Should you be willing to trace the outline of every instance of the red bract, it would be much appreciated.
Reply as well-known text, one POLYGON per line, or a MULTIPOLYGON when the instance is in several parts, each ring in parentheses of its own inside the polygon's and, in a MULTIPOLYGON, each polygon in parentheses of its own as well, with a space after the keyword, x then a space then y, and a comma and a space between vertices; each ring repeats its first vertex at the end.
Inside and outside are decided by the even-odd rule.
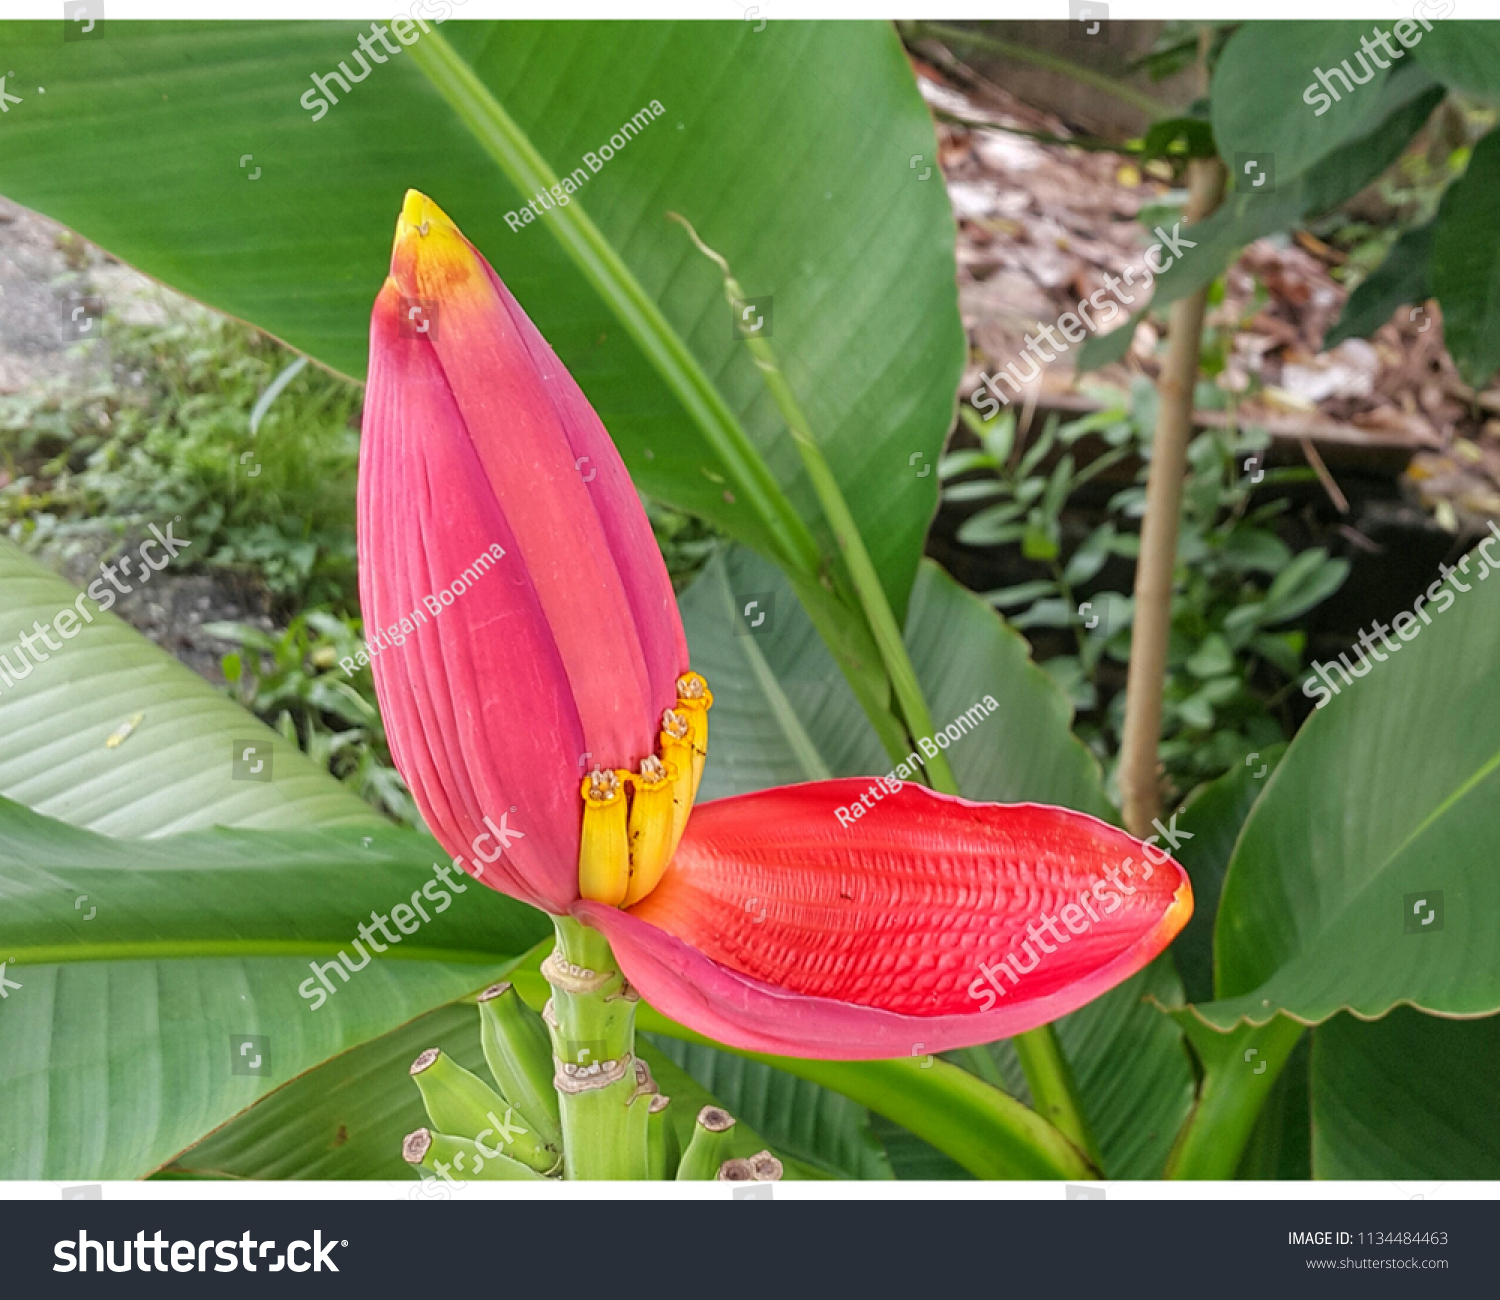
POLYGON ((362 611, 378 637, 395 628, 387 649, 371 641, 377 690, 395 759, 431 829, 447 850, 485 868, 484 882, 549 911, 563 913, 577 896, 581 777, 592 767, 634 767, 655 749, 659 718, 675 699, 675 678, 687 665, 686 645, 669 579, 635 490, 603 426, 572 378, 494 273, 435 204, 411 192, 398 223, 390 274, 374 306, 359 483, 359 556, 362 611))
POLYGON ((1059 808, 976 804, 905 783, 851 825, 834 812, 857 801, 869 778, 809 783, 691 807, 705 756, 710 692, 688 668, 686 644, 668 577, 634 488, 596 413, 491 268, 430 199, 410 191, 398 224, 391 274, 375 305, 360 475, 360 581, 377 687, 395 759, 437 839, 483 882, 556 914, 570 914, 606 934, 629 981, 662 1012, 731 1046, 827 1058, 865 1058, 939 1051, 1013 1035, 1071 1011, 1148 964, 1187 922, 1193 904, 1186 874, 1170 857, 1093 818, 1059 808))

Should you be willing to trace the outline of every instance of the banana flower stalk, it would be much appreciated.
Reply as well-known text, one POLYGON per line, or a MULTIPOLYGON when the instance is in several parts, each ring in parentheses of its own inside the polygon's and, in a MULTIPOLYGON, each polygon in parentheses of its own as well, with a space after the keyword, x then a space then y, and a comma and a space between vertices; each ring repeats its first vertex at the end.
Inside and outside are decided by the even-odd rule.
MULTIPOLYGON (((555 992, 549 1011, 565 1131, 589 1094, 613 1089, 630 1109, 629 1009, 636 994, 689 1028, 736 1048, 827 1059, 885 1058, 978 1045, 1030 1029, 1077 1008, 1147 965, 1185 925, 1193 907, 1186 873, 1167 855, 1090 816, 1057 807, 979 804, 904 782, 882 782, 874 800, 869 776, 787 786, 694 806, 708 751, 710 685, 693 670, 672 587, 640 500, 603 424, 574 380, 491 267, 430 198, 409 191, 398 221, 389 276, 375 301, 359 480, 360 587, 373 672, 394 758, 432 832, 465 872, 554 916, 560 947, 543 967, 555 992)), ((569 1167, 608 1170, 569 1150, 569 1167)))

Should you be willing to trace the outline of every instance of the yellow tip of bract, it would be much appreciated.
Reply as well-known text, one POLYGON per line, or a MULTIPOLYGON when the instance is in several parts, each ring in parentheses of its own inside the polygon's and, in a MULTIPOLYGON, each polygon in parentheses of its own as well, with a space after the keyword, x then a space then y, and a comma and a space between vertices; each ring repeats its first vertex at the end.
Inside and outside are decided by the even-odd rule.
POLYGON ((1193 915, 1195 900, 1190 880, 1185 878, 1174 894, 1173 901, 1163 918, 1163 924, 1170 927, 1171 932, 1174 936, 1184 928, 1193 915))
POLYGON ((398 218, 395 241, 398 247, 404 239, 413 235, 428 236, 435 230, 451 234, 460 234, 458 227, 432 199, 415 189, 408 189, 398 218))
POLYGON ((392 250, 391 278, 403 296, 432 301, 447 307, 456 307, 463 301, 477 308, 492 296, 479 258, 450 217, 426 195, 416 190, 408 190, 398 217, 392 250))

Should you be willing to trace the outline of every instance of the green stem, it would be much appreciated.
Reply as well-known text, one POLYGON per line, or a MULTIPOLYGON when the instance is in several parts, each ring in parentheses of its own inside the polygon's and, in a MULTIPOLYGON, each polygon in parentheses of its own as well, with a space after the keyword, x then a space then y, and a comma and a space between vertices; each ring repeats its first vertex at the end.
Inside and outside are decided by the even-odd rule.
POLYGON ((1047 1023, 1010 1039, 1025 1074, 1035 1107, 1094 1161, 1098 1162, 1098 1150, 1052 1024, 1047 1023))
POLYGON ((981 120, 948 111, 931 105, 930 109, 935 119, 972 130, 997 131, 1045 144, 1079 149, 1085 151, 1129 155, 1144 153, 1141 140, 1115 141, 1087 135, 1061 136, 1046 132, 1031 131, 1002 122, 981 120))
POLYGON ((891 710, 891 688, 876 645, 865 620, 820 582, 802 579, 790 573, 789 578, 815 629, 838 663, 888 756, 898 765, 909 754, 911 746, 906 726, 891 710))
POLYGON ((1305 1026, 1281 1016, 1241 1037, 1236 1034, 1233 1051, 1206 1071, 1195 1108, 1180 1133, 1164 1172, 1168 1178, 1225 1180, 1233 1178, 1263 1106, 1305 1026), (1259 1073, 1249 1063, 1265 1066, 1259 1073))
MULTIPOLYGON (((638 1028, 669 1037, 700 1044, 760 1062, 842 1094, 895 1121, 948 1156, 976 1177, 988 1179, 1083 1179, 1099 1177, 1099 1169, 1055 1126, 999 1088, 938 1058, 856 1062, 808 1060, 737 1050, 702 1036, 643 1004, 638 1011, 638 1028)), ((524 959, 509 977, 529 1003, 540 1003, 547 986, 532 967, 534 956, 524 959)))
MULTIPOLYGON (((763 337, 748 337, 744 340, 791 433, 812 486, 833 534, 891 685, 913 749, 918 738, 931 736, 935 729, 901 633, 853 514, 769 343, 763 337)), ((725 259, 702 240, 690 222, 677 213, 667 215, 684 227, 699 250, 718 265, 722 275, 726 300, 735 308, 746 296, 725 259)), ((922 760, 934 788, 956 795, 958 785, 941 751, 922 760)), ((911 750, 890 756, 903 760, 911 750)))
POLYGON ((1102 1158, 1081 1110, 1071 1072, 1052 1026, 1046 1025, 1011 1038, 1012 1045, 1016 1050, 1032 1096, 1039 1112, 1063 1133, 1099 1167, 1103 1167, 1102 1158))
POLYGON ((649 1175, 647 1121, 651 1095, 638 1092, 634 1044, 636 997, 628 988, 604 936, 566 917, 554 917, 558 945, 541 969, 552 989, 550 1016, 564 1146, 565 1176, 569 1179, 646 1179, 649 1175))
MULTIPOLYGON (((858 599, 868 622, 914 749, 919 738, 931 738, 936 729, 897 622, 857 524, 821 448, 817 444, 767 341, 755 338, 748 343, 766 383, 788 423, 815 492, 832 529, 858 599)), ((922 761, 934 788, 956 795, 959 787, 942 750, 932 755, 922 752, 922 761)))
POLYGON ((945 1153, 977 1177, 989 1179, 1085 1179, 1098 1177, 1099 1171, 1079 1149, 1042 1116, 981 1079, 938 1058, 923 1061, 903 1058, 862 1062, 810 1060, 742 1051, 713 1042, 646 1007, 641 1007, 641 1028, 687 1041, 707 1044, 824 1086, 890 1118, 945 1153))
POLYGON ((955 1053, 966 1061, 970 1072, 992 1086, 1009 1093, 1004 1077, 986 1046, 973 1046, 955 1053))

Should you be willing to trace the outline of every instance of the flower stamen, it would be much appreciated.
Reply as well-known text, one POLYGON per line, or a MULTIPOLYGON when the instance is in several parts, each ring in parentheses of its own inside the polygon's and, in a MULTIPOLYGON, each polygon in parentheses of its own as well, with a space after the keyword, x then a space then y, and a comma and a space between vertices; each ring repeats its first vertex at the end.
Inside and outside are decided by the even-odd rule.
POLYGON ((640 773, 632 779, 633 793, 629 822, 630 877, 623 905, 629 907, 651 892, 660 881, 678 844, 674 834, 678 821, 676 807, 679 793, 675 766, 653 755, 642 761, 640 773))
POLYGON ((580 893, 583 897, 617 906, 623 901, 629 881, 629 849, 626 793, 621 780, 627 773, 595 768, 582 783, 581 792, 585 805, 580 847, 579 870, 580 893))
POLYGON ((696 797, 706 759, 708 730, 707 711, 712 707, 713 697, 702 675, 690 672, 680 677, 677 683, 678 697, 676 711, 688 720, 690 730, 689 739, 691 747, 691 797, 696 797))
POLYGON ((580 855, 580 892, 585 898, 625 907, 633 906, 656 888, 671 861, 685 829, 706 759, 708 710, 713 700, 703 676, 688 672, 677 679, 677 707, 664 711, 659 738, 660 753, 644 757, 637 772, 595 768, 583 782, 584 821, 580 855))

